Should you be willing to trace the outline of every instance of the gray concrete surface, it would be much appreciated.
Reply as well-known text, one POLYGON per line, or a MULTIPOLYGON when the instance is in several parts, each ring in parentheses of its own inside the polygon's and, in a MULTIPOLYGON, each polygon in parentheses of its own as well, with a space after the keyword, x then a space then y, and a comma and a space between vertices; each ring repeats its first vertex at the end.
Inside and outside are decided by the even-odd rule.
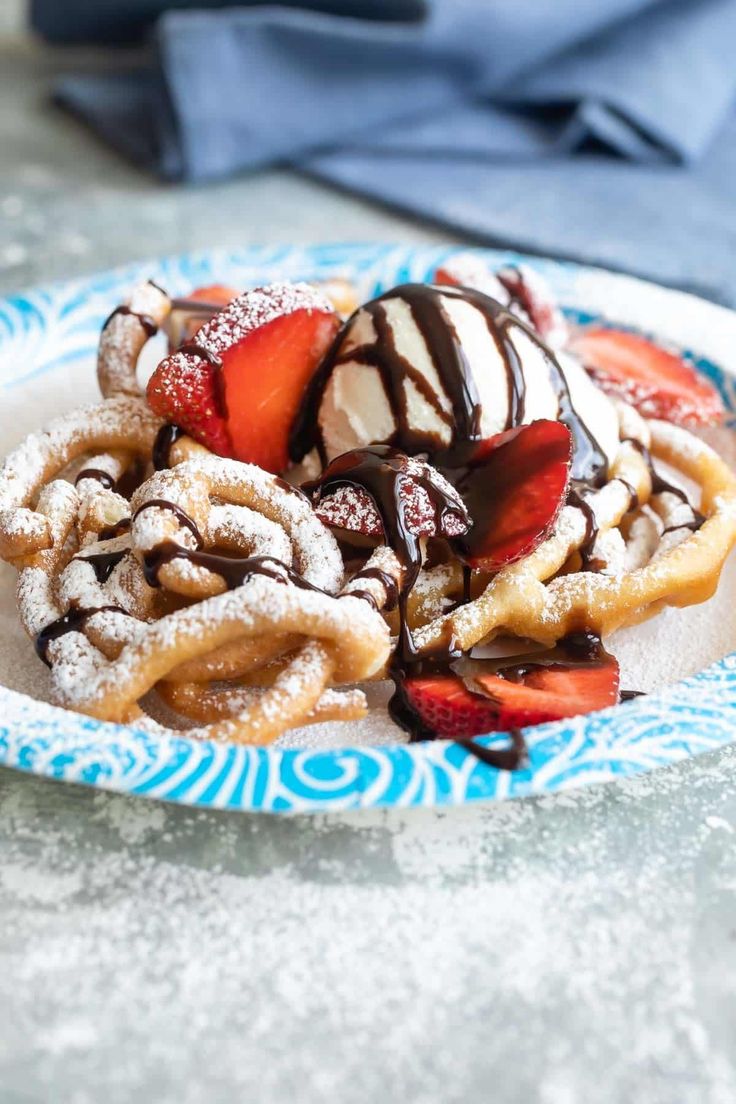
MULTIPOLYGON (((736 1098, 736 753, 729 749, 638 780, 549 798, 444 813, 396 812, 282 820, 204 813, 112 796, 0 771, 0 1098, 1 1104, 242 1101, 546 1104, 731 1104, 736 1098)), ((75 54, 52 59, 26 46, 0 53, 0 287, 5 290, 165 252, 266 240, 368 239, 435 240, 440 235, 279 171, 208 188, 179 191, 139 175, 46 105, 47 84, 55 69, 88 61, 75 54)))

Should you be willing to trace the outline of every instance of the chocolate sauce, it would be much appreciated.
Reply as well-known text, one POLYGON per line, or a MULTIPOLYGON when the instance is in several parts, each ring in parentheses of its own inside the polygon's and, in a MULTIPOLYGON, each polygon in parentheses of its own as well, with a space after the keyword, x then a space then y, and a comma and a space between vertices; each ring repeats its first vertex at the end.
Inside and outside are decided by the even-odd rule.
POLYGON ((104 552, 87 555, 78 555, 75 559, 91 565, 99 583, 105 583, 114 569, 130 549, 124 548, 110 552, 104 552))
POLYGON ((466 564, 462 564, 462 571, 463 586, 462 593, 462 599, 460 604, 465 605, 469 603, 471 599, 472 568, 466 564))
MULTIPOLYGON (((399 597, 399 586, 394 576, 376 567, 362 569, 353 577, 353 581, 358 580, 376 579, 382 584, 385 594, 385 600, 382 605, 383 610, 390 611, 396 607, 399 597)), ((374 608, 378 608, 378 604, 372 593, 368 590, 355 588, 340 597, 359 597, 370 602, 374 608)))
POLYGON ((415 582, 421 567, 420 537, 409 529, 405 514, 407 498, 401 486, 405 479, 410 478, 422 487, 434 509, 436 532, 446 532, 446 519, 451 515, 467 523, 467 516, 434 477, 433 469, 427 468, 424 475, 407 475, 408 456, 389 445, 378 444, 344 454, 330 464, 319 480, 305 485, 305 490, 313 492, 313 502, 317 506, 324 496, 342 487, 361 489, 370 497, 381 519, 387 545, 393 550, 404 570, 398 597, 400 624, 398 651, 405 661, 417 655, 405 615, 408 595, 415 582))
POLYGON ((528 751, 522 731, 517 728, 511 728, 507 734, 511 742, 509 747, 501 748, 493 748, 478 744, 473 738, 456 739, 455 742, 484 763, 499 770, 515 771, 524 768, 528 761, 528 751))
POLYGON ((290 569, 281 561, 271 556, 258 556, 242 558, 224 556, 209 552, 190 550, 167 540, 144 555, 144 575, 149 586, 156 587, 160 585, 158 576, 162 567, 179 559, 209 570, 223 578, 228 590, 234 590, 256 575, 263 575, 285 585, 290 582, 302 589, 317 591, 321 590, 290 569))
POLYGON ((464 348, 442 304, 443 297, 460 299, 471 304, 480 312, 505 364, 509 391, 507 429, 522 423, 525 414, 526 386, 519 357, 513 342, 513 328, 521 329, 540 349, 549 367, 551 381, 559 398, 560 418, 570 429, 574 443, 572 477, 597 486, 606 478, 607 458, 574 409, 564 374, 554 355, 531 329, 495 300, 476 290, 445 285, 406 284, 396 287, 359 309, 370 315, 376 338, 367 344, 341 352, 341 347, 355 316, 345 323, 309 386, 290 436, 290 456, 298 462, 315 446, 325 460, 318 419, 323 394, 331 374, 339 364, 353 361, 378 369, 396 427, 389 442, 411 453, 446 453, 442 462, 452 467, 465 462, 468 446, 481 438, 481 401, 464 348), (452 410, 447 411, 423 373, 399 352, 384 304, 393 298, 406 303, 421 334, 452 410), (451 430, 452 444, 446 450, 436 434, 414 429, 409 422, 406 382, 411 382, 439 420, 451 430))
POLYGON ((158 325, 151 316, 133 310, 128 306, 122 305, 115 308, 107 318, 103 324, 102 330, 106 329, 111 322, 116 316, 123 315, 129 315, 136 318, 140 323, 146 334, 149 338, 154 336, 158 331, 158 325))
POLYGON ((300 487, 290 483, 279 476, 274 476, 274 482, 279 489, 285 493, 295 495, 306 501, 310 501, 307 495, 300 487))
POLYGON ((115 538, 130 530, 131 524, 131 517, 121 518, 115 525, 103 528, 98 535, 98 540, 101 542, 115 538))
POLYGON ((49 646, 52 641, 59 639, 70 632, 78 632, 82 630, 87 619, 97 613, 102 612, 114 612, 127 613, 119 607, 110 605, 95 608, 85 609, 72 608, 68 612, 45 627, 37 636, 35 642, 35 649, 38 655, 47 666, 51 665, 47 655, 49 646))
MULTIPOLYGON (((406 691, 406 679, 409 674, 416 676, 435 674, 446 675, 452 672, 452 663, 463 655, 450 636, 428 656, 416 657, 410 662, 402 661, 400 657, 394 657, 390 670, 395 689, 388 706, 389 713, 396 724, 409 734, 410 742, 437 739, 437 732, 423 720, 412 704, 406 691)), ((512 745, 504 748, 489 748, 479 744, 472 738, 457 738, 455 742, 488 766, 503 770, 515 770, 525 767, 527 760, 527 748, 522 732, 516 727, 507 732, 512 745)))
POLYGON ((134 461, 128 466, 118 480, 115 489, 118 494, 123 498, 130 499, 135 492, 145 479, 147 472, 147 465, 140 457, 136 457, 134 461))
POLYGON ((578 550, 581 558, 583 570, 595 570, 596 562, 593 556, 593 550, 599 531, 594 509, 585 498, 582 487, 570 486, 567 497, 567 504, 577 508, 582 512, 586 525, 584 539, 578 550))
POLYGON ((681 500, 690 510, 693 518, 688 522, 668 527, 663 530, 663 534, 685 528, 696 532, 706 520, 703 514, 692 506, 686 491, 665 479, 656 469, 650 452, 644 444, 636 438, 630 437, 624 439, 640 452, 649 470, 652 486, 652 494, 670 493, 681 500))
POLYGON ((635 488, 625 479, 620 476, 616 476, 616 481, 620 482, 625 487, 629 494, 630 497, 629 512, 637 508, 639 504, 639 497, 635 488))
POLYGON ((620 702, 626 702, 641 696, 646 696, 645 692, 634 690, 621 690, 619 693, 619 698, 620 702))
POLYGON ((139 514, 150 507, 156 507, 171 512, 176 517, 180 524, 189 529, 194 536, 198 546, 201 550, 204 544, 204 540, 195 522, 185 511, 175 504, 165 499, 151 499, 146 502, 134 512, 132 520, 134 521, 139 514))
POLYGON ((115 480, 109 473, 101 469, 90 467, 81 470, 75 480, 75 487, 84 479, 91 479, 97 481, 106 489, 114 490, 115 484, 115 480))
POLYGON ((159 471, 170 468, 170 455, 172 447, 181 437, 186 435, 186 431, 177 425, 170 423, 165 423, 159 430, 155 439, 152 451, 152 459, 154 470, 159 471))

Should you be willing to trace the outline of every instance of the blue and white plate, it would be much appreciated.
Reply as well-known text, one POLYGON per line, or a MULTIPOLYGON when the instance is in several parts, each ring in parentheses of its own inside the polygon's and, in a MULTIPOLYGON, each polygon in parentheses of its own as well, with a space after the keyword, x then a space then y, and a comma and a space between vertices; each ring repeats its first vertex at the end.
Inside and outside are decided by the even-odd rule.
MULTIPOLYGON (((725 656, 691 677, 641 699, 591 715, 527 730, 530 769, 513 773, 496 772, 451 742, 350 747, 350 725, 343 725, 345 747, 262 749, 198 742, 182 736, 154 736, 131 727, 102 723, 37 701, 15 689, 0 685, 0 763, 55 778, 200 806, 273 812, 332 810, 378 806, 447 805, 547 792, 651 770, 730 742, 736 729, 736 653, 725 656)), ((94 397, 94 355, 102 321, 134 282, 150 276, 174 294, 214 282, 245 286, 280 278, 307 279, 346 275, 357 280, 366 298, 398 282, 427 280, 440 261, 457 250, 366 245, 326 245, 309 248, 261 247, 232 252, 214 251, 133 266, 0 300, 0 452, 55 413, 94 397)), ((722 392, 729 413, 735 411, 736 315, 715 305, 627 277, 565 263, 523 257, 547 277, 567 310, 576 318, 600 318, 630 326, 689 351, 722 392)), ((1 623, 0 649, 13 649, 16 665, 26 660, 8 619, 1 623)), ((493 265, 521 260, 516 254, 480 250, 493 265)), ((12 570, 0 564, 0 581, 10 593, 12 570)), ((503 737, 488 737, 488 744, 504 743, 503 737)))

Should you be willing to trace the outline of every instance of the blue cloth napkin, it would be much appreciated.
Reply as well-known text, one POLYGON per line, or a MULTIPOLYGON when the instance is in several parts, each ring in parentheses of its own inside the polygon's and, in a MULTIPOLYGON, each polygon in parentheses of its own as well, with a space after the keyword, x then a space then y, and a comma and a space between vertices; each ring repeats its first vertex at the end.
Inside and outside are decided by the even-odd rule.
MULTIPOLYGON (((155 26, 156 64, 145 72, 64 78, 57 97, 124 152, 169 179, 204 181, 278 162, 289 163, 342 186, 449 225, 481 239, 615 265, 736 302, 736 273, 731 266, 736 235, 736 200, 730 194, 736 150, 733 110, 736 93, 736 0, 481 0, 427 0, 413 9, 416 18, 385 21, 273 6, 207 11, 169 11, 155 26)), ((342 11, 365 13, 365 3, 345 1, 342 11)))

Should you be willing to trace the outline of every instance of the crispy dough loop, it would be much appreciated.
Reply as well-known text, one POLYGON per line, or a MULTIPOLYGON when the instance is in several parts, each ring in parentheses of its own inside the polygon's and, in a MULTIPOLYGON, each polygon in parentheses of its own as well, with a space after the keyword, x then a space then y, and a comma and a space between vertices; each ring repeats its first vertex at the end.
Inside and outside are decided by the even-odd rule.
MULTIPOLYGON (((653 456, 669 464, 698 485, 705 522, 695 533, 684 529, 670 547, 659 544, 654 556, 619 575, 581 571, 557 575, 571 555, 584 544, 586 521, 579 508, 564 506, 552 534, 529 557, 498 572, 473 601, 420 627, 415 632, 415 642, 421 650, 431 650, 449 631, 464 651, 502 631, 551 645, 572 630, 586 629, 604 635, 657 611, 663 604, 686 605, 705 600, 715 591, 723 562, 736 541, 736 476, 711 448, 688 432, 658 420, 644 423, 653 456)), ((601 490, 587 496, 601 534, 615 530, 631 506, 631 489, 642 506, 651 499, 651 480, 648 467, 634 444, 624 439, 612 469, 610 480, 601 490)))
MULTIPOLYGON (((253 465, 211 456, 200 460, 186 461, 172 469, 155 473, 133 496, 132 547, 141 558, 163 543, 170 542, 191 550, 197 547, 197 537, 191 526, 182 523, 181 516, 169 508, 172 504, 194 523, 204 547, 216 546, 222 535, 224 513, 216 511, 212 522, 212 499, 259 514, 257 533, 247 533, 248 513, 227 515, 233 520, 232 537, 236 544, 242 540, 249 555, 264 554, 269 539, 276 540, 274 526, 281 528, 292 547, 287 565, 302 576, 306 582, 334 594, 343 581, 342 559, 334 537, 318 519, 304 496, 283 481, 253 465), (158 503, 162 501, 169 505, 162 508, 158 503), (238 517, 242 528, 238 534, 238 517)), ((175 560, 160 569, 159 578, 162 585, 188 597, 203 597, 222 592, 226 581, 214 571, 183 560, 175 560)))
MULTIPOLYGON (((173 613, 143 628, 135 640, 125 646, 116 660, 99 664, 89 661, 86 651, 70 643, 66 656, 58 655, 51 677, 60 703, 105 720, 126 721, 137 702, 178 664, 240 638, 255 639, 283 633, 305 634, 308 638, 264 695, 236 718, 211 724, 203 733, 209 738, 229 738, 255 743, 267 742, 312 710, 329 681, 354 683, 371 678, 387 661, 390 644, 388 630, 380 615, 364 600, 353 598, 340 599, 314 591, 306 591, 264 576, 253 576, 245 585, 173 613)), ((69 635, 56 644, 60 650, 77 633, 69 635)))
POLYGON ((143 400, 119 396, 95 406, 85 407, 54 420, 44 432, 31 435, 6 458, 0 470, 0 558, 13 562, 51 547, 52 537, 48 520, 34 505, 41 489, 62 473, 71 462, 84 455, 122 449, 148 460, 160 422, 143 400))
POLYGON ((142 397, 143 391, 137 377, 138 359, 143 348, 152 335, 151 330, 160 328, 170 314, 171 302, 167 294, 149 281, 136 287, 125 302, 110 316, 102 330, 98 349, 97 374, 100 390, 105 398, 120 396, 142 397))

